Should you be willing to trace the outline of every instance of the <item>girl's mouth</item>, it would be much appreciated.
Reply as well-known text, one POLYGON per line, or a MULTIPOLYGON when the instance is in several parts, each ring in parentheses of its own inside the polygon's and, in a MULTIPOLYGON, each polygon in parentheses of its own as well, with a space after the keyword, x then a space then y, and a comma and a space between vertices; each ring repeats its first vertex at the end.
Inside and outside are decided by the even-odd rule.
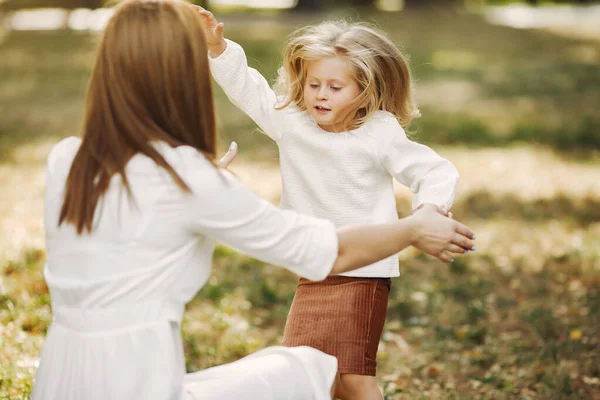
POLYGON ((332 110, 321 106, 316 106, 314 107, 319 114, 325 114, 330 111, 332 110))

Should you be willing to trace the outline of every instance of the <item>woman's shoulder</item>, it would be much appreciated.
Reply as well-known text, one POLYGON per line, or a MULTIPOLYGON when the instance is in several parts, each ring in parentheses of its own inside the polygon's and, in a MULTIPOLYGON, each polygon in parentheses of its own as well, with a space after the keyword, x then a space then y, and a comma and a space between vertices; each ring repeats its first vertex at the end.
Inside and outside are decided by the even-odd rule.
POLYGON ((204 153, 193 146, 187 145, 180 145, 182 146, 172 147, 167 146, 169 150, 166 156, 167 161, 177 164, 187 165, 196 167, 207 168, 212 171, 214 166, 214 165, 204 153))
POLYGON ((73 136, 71 136, 61 140, 53 146, 49 154, 49 158, 58 158, 71 155, 76 153, 81 145, 81 138, 73 136))
MULTIPOLYGON (((154 148, 158 151, 165 160, 177 173, 185 175, 191 171, 197 173, 203 170, 210 171, 214 170, 214 166, 201 151, 192 146, 184 145, 173 147, 166 143, 161 141, 157 141, 153 143, 154 148)), ((148 157, 143 157, 146 158, 151 161, 148 157)))
POLYGON ((158 150, 169 164, 192 189, 200 187, 206 189, 221 185, 224 179, 229 181, 229 177, 225 170, 219 168, 215 165, 199 150, 191 146, 185 145, 172 147, 165 143, 157 143, 156 146, 158 150))
POLYGON ((81 144, 81 138, 72 136, 62 140, 53 146, 47 158, 47 169, 48 173, 52 173, 66 165, 70 166, 81 144))

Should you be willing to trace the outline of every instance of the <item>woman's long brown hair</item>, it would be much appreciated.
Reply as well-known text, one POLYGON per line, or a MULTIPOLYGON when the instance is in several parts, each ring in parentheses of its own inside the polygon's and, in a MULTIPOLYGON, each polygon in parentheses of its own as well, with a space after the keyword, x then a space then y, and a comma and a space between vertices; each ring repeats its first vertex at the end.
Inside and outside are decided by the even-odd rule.
POLYGON ((82 143, 75 157, 66 182, 65 195, 58 224, 65 222, 74 224, 79 235, 85 230, 91 233, 94 214, 99 200, 106 191, 113 176, 119 174, 127 192, 131 197, 131 190, 125 171, 126 164, 136 154, 144 154, 167 171, 181 190, 190 191, 189 187, 152 145, 153 141, 162 141, 173 147, 187 145, 196 148, 214 163, 216 152, 216 141, 213 99, 207 55, 208 51, 198 13, 185 2, 176 0, 126 0, 118 8, 108 24, 100 42, 97 58, 87 93, 82 143))

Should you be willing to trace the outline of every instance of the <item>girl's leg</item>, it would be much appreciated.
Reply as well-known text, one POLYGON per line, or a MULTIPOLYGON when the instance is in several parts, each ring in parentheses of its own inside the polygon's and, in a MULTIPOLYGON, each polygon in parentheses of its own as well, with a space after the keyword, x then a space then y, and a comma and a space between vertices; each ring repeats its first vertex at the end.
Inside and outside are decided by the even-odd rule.
POLYGON ((341 383, 340 373, 337 373, 332 386, 332 392, 333 390, 332 397, 334 399, 342 399, 344 394, 343 389, 341 383))
POLYGON ((383 400, 383 396, 374 376, 359 375, 353 374, 338 374, 336 378, 335 391, 335 396, 342 400, 383 400))

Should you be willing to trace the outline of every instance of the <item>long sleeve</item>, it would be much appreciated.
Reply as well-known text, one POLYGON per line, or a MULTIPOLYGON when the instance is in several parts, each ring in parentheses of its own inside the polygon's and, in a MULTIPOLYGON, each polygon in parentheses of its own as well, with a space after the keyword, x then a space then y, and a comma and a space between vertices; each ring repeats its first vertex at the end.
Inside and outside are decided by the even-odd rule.
POLYGON ((281 210, 258 196, 242 184, 227 171, 217 170, 198 154, 195 164, 201 168, 189 168, 186 180, 194 194, 186 196, 185 208, 181 215, 185 215, 188 227, 194 232, 215 238, 225 244, 253 257, 285 268, 299 275, 312 280, 322 280, 328 275, 337 257, 338 251, 337 233, 333 224, 329 221, 300 214, 290 210, 281 210))
POLYGON ((408 187, 415 195, 412 203, 413 209, 424 203, 431 203, 439 205, 444 205, 449 208, 453 204, 459 179, 458 171, 451 162, 443 158, 430 148, 424 145, 411 141, 406 135, 403 129, 395 119, 386 119, 386 123, 381 132, 376 133, 381 136, 377 139, 379 157, 385 169, 400 183, 408 187))
POLYGON ((248 67, 246 55, 241 46, 228 39, 226 50, 219 56, 215 58, 209 57, 211 71, 215 80, 222 88, 232 103, 254 120, 264 133, 277 142, 281 136, 283 124, 283 112, 274 108, 277 102, 277 97, 263 76, 255 69, 248 67))

